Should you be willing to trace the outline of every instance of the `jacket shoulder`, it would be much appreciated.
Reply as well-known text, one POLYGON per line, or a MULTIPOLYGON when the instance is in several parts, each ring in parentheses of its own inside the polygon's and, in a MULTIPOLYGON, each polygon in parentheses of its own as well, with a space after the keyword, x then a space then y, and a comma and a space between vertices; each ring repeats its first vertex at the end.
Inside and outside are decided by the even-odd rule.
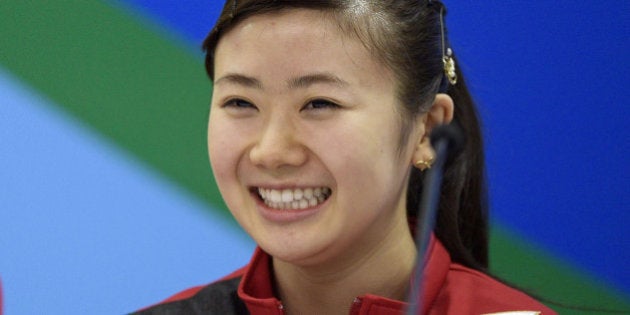
POLYGON ((440 310, 438 314, 479 314, 514 311, 528 311, 537 312, 540 314, 556 314, 554 311, 523 292, 516 289, 486 274, 470 268, 457 264, 451 264, 445 283, 433 305, 432 310, 440 310))
POLYGON ((199 286, 187 289, 178 293, 159 303, 134 313, 140 315, 181 314, 248 314, 245 304, 238 297, 237 292, 242 276, 241 269, 217 281, 205 286, 199 286))

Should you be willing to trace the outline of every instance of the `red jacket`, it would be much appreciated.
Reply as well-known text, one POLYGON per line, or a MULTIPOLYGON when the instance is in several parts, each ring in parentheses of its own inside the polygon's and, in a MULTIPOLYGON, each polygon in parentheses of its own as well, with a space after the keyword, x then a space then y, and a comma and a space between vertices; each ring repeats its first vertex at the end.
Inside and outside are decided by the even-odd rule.
MULTIPOLYGON (((532 311, 532 314, 557 314, 527 295, 500 282, 483 273, 452 262, 448 253, 439 240, 433 237, 428 252, 428 260, 424 270, 423 309, 421 314, 482 314, 513 311, 532 311)), ((140 312, 142 314, 188 314, 196 312, 210 314, 244 314, 249 313, 259 315, 284 315, 282 303, 273 294, 273 280, 270 273, 271 257, 258 248, 249 264, 215 283, 186 290, 175 295, 157 305, 140 312)), ((350 314, 362 314, 395 315, 404 314, 407 303, 369 294, 356 297, 352 302, 350 314)))

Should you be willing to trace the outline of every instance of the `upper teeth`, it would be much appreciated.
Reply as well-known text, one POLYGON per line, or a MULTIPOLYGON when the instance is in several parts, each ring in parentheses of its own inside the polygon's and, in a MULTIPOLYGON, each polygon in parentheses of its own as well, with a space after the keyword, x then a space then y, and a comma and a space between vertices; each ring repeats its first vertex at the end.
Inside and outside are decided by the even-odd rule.
POLYGON ((316 188, 307 188, 303 189, 299 188, 278 190, 279 189, 272 189, 258 188, 259 194, 267 206, 278 209, 303 209, 314 206, 322 202, 330 195, 331 191, 328 187, 318 187, 316 188))

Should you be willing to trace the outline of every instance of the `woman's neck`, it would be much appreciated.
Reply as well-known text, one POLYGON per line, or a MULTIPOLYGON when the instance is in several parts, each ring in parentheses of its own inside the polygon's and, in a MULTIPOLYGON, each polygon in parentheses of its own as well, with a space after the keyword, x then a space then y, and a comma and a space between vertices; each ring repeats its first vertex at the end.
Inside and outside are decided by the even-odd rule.
POLYGON ((300 266, 274 259, 273 263, 278 294, 284 305, 286 314, 348 314, 355 298, 368 293, 399 300, 405 300, 416 257, 416 248, 406 220, 391 227, 384 237, 373 242, 369 241, 355 248, 346 255, 332 262, 315 266, 300 266))

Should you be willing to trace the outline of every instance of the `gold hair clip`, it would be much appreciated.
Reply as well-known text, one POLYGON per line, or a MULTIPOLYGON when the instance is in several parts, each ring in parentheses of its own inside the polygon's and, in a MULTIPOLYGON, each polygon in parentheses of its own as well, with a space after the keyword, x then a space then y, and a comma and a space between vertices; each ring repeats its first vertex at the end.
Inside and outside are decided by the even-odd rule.
POLYGON ((446 53, 443 57, 444 73, 451 85, 455 85, 457 82, 457 78, 455 61, 452 56, 452 52, 451 48, 446 49, 446 53))
POLYGON ((451 85, 455 85, 457 82, 456 66, 454 61, 452 49, 446 47, 445 29, 444 20, 444 5, 439 2, 440 6, 439 14, 440 22, 441 39, 442 49, 442 57, 444 73, 451 85))

